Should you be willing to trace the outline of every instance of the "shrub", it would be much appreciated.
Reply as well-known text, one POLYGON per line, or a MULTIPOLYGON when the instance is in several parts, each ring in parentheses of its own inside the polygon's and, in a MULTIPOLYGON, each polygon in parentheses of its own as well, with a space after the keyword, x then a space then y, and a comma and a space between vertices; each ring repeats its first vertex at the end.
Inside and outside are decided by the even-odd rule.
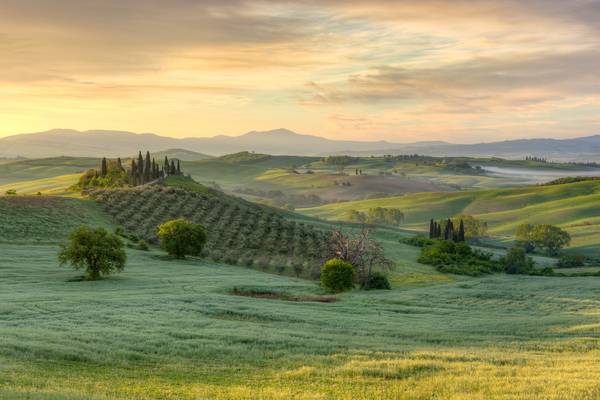
POLYGON ((236 265, 238 261, 238 257, 237 254, 233 253, 228 253, 224 256, 223 261, 224 263, 232 265, 236 265))
POLYGON ((425 237, 419 236, 415 236, 417 237, 404 237, 399 240, 400 242, 408 245, 422 248, 428 246, 430 246, 436 243, 436 240, 425 237))
POLYGON ((292 268, 294 273, 296 277, 300 277, 302 274, 304 270, 304 268, 303 263, 297 261, 292 263, 292 268))
POLYGON ((489 273, 503 270, 503 265, 497 261, 493 261, 491 254, 472 250, 469 245, 464 242, 456 242, 445 240, 437 240, 435 244, 423 248, 417 262, 425 264, 432 265, 441 272, 451 273, 463 275, 477 276, 485 273, 489 273))
POLYGON ((332 292, 336 293, 351 289, 353 286, 353 282, 355 274, 354 267, 350 264, 339 259, 331 259, 324 264, 320 272, 321 285, 326 289, 332 292))
POLYGON ((557 265, 557 267, 562 268, 573 268, 580 267, 585 265, 586 257, 581 255, 564 255, 559 258, 557 265))
POLYGON ((199 224, 194 224, 182 219, 177 219, 166 222, 158 227, 158 237, 164 250, 171 255, 177 258, 185 258, 186 255, 200 255, 207 239, 207 234, 205 228, 199 224))
POLYGON ((366 290, 390 290, 391 286, 387 276, 380 272, 373 272, 370 276, 367 282, 362 285, 362 288, 366 290))
POLYGON ((533 272, 535 265, 534 261, 529 257, 527 256, 526 251, 523 247, 513 246, 507 253, 505 257, 501 260, 504 264, 505 268, 505 272, 509 274, 527 274, 533 272))
POLYGON ((148 245, 144 240, 140 240, 138 243, 137 248, 138 250, 145 251, 149 251, 149 247, 148 245))
POLYGON ((68 242, 61 244, 58 256, 60 265, 70 264, 76 269, 85 269, 86 277, 87 280, 98 280, 102 275, 106 275, 123 270, 126 262, 126 254, 124 250, 124 244, 121 239, 117 236, 108 232, 103 228, 98 228, 94 229, 86 226, 81 226, 72 231, 68 238, 68 242))

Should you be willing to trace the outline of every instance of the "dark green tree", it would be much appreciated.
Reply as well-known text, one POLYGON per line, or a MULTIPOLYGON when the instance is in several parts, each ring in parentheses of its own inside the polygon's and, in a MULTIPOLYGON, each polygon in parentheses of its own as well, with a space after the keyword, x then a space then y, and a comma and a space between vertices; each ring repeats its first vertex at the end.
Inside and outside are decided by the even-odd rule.
POLYGON ((177 175, 180 175, 181 173, 180 162, 179 158, 177 161, 177 165, 176 170, 177 175))
POLYGON ((147 151, 145 160, 144 169, 144 183, 146 183, 150 182, 151 178, 151 169, 152 167, 150 155, 149 151, 147 151))
POLYGON ((462 242, 466 241, 465 240, 465 230, 464 221, 461 219, 460 221, 459 228, 457 236, 457 241, 462 242))
POLYGON ((131 163, 130 179, 130 183, 132 186, 136 186, 137 184, 137 179, 138 175, 137 170, 137 165, 134 158, 133 160, 132 158, 131 163))
POLYGON ((141 151, 139 151, 138 158, 137 168, 138 178, 138 184, 140 184, 140 185, 144 183, 144 160, 141 151))
POLYGON ((107 161, 105 157, 103 157, 101 163, 101 174, 99 174, 103 177, 107 175, 107 161))
POLYGON ((505 272, 509 274, 524 274, 532 272, 535 264, 531 258, 527 256, 526 252, 524 248, 519 246, 514 246, 508 251, 506 255, 503 259, 505 266, 505 272))
POLYGON ((169 175, 170 169, 170 164, 167 156, 165 155, 164 163, 163 168, 164 173, 165 175, 169 175))

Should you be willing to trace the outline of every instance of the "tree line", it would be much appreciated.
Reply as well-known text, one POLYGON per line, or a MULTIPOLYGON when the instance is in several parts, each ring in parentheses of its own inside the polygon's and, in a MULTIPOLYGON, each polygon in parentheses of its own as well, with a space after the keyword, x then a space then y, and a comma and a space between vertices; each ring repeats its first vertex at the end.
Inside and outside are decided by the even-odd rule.
POLYGON ((465 242, 465 227, 463 219, 460 219, 458 226, 456 229, 454 223, 449 217, 444 223, 435 222, 434 219, 430 219, 429 238, 432 239, 438 239, 451 240, 455 242, 465 242))
POLYGON ((140 150, 137 159, 133 156, 129 168, 125 168, 120 157, 115 160, 110 160, 103 156, 101 162, 100 169, 90 169, 81 177, 77 186, 81 189, 93 187, 110 187, 137 186, 149 183, 158 179, 162 179, 168 176, 182 175, 180 160, 170 160, 165 156, 163 163, 159 163, 151 156, 148 150, 144 159, 140 150))

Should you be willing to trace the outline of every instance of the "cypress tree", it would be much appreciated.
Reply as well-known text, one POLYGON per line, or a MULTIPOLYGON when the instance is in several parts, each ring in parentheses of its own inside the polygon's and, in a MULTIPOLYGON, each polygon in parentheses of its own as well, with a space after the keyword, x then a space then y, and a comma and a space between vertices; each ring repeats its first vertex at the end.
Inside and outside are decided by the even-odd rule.
POLYGON ((163 170, 164 174, 168 175, 170 170, 168 157, 165 155, 163 170))
POLYGON ((151 160, 149 151, 147 151, 145 160, 144 171, 144 183, 150 182, 151 178, 151 160))
POLYGON ((107 175, 107 161, 105 157, 103 157, 101 163, 101 176, 103 176, 103 177, 107 175))
POLYGON ((177 163, 177 175, 181 175, 180 161, 178 158, 177 163))
POLYGON ((461 219, 460 221, 458 235, 458 241, 460 242, 464 242, 465 240, 465 234, 464 221, 461 219))
POLYGON ((139 151, 138 157, 137 170, 138 182, 139 184, 143 184, 144 170, 144 160, 141 151, 139 151))
POLYGON ((136 186, 137 176, 137 166, 134 158, 131 161, 130 181, 130 182, 132 186, 136 186))
POLYGON ((435 237, 435 223, 433 219, 433 217, 430 221, 429 234, 429 238, 432 239, 435 237))
POLYGON ((119 170, 123 170, 122 161, 119 156, 117 159, 117 165, 119 169, 119 170))
POLYGON ((175 175, 176 171, 176 167, 174 162, 172 159, 170 162, 170 166, 169 175, 175 175))

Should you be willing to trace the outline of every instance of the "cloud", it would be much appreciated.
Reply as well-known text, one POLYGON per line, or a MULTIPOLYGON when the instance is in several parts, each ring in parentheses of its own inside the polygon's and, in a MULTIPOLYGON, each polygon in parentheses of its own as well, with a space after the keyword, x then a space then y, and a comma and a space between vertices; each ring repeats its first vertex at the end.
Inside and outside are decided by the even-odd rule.
MULTIPOLYGON (((128 102, 153 116, 158 105, 169 112, 161 123, 168 127, 168 119, 188 115, 191 110, 212 115, 212 128, 243 131, 277 118, 277 124, 301 130, 323 126, 334 136, 336 127, 346 136, 376 135, 380 138, 406 128, 420 135, 437 135, 446 123, 447 131, 503 133, 495 130, 522 122, 521 133, 552 125, 552 134, 565 134, 574 127, 564 113, 576 111, 574 120, 582 122, 582 129, 595 129, 600 86, 600 0, 530 0, 526 1, 456 0, 299 0, 295 1, 221 0, 0 0, 0 92, 5 98, 0 101, 0 117, 12 128, 30 120, 52 124, 52 115, 69 113, 56 107, 101 109, 108 119, 128 102), (245 107, 254 109, 243 118, 226 117, 245 107), (36 116, 27 112, 34 103, 36 116)), ((82 124, 91 117, 73 112, 71 117, 82 124)), ((196 128, 190 125, 186 131, 193 135, 196 128)))

